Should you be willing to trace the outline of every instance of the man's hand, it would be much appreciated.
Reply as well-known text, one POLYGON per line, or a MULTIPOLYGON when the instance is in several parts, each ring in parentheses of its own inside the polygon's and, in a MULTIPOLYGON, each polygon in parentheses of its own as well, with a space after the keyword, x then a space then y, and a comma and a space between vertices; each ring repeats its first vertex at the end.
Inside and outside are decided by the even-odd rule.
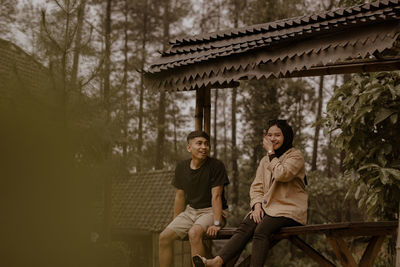
POLYGON ((217 226, 213 225, 211 227, 210 225, 207 229, 207 230, 206 234, 211 237, 216 237, 218 232, 221 228, 221 226, 217 226))
POLYGON ((264 212, 262 208, 261 203, 256 203, 253 210, 250 215, 250 218, 254 220, 255 223, 259 224, 264 216, 264 212))

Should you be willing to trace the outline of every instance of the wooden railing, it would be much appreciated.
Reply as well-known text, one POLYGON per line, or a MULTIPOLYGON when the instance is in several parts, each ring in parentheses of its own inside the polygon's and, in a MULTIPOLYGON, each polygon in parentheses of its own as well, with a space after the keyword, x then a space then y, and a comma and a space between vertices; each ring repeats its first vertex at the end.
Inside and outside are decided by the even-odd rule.
MULTIPOLYGON (((372 266, 386 236, 391 235, 395 235, 397 231, 398 221, 385 221, 383 222, 348 222, 310 225, 303 226, 287 227, 281 229, 281 231, 274 235, 274 240, 277 242, 283 239, 287 239, 299 248, 306 254, 317 262, 321 266, 337 266, 325 257, 310 245, 305 242, 300 236, 315 234, 321 234, 325 235, 327 241, 331 246, 337 258, 344 267, 370 267, 372 266), (359 262, 357 263, 343 237, 349 237, 362 236, 369 237, 369 242, 359 262)), ((219 232, 217 237, 212 239, 229 239, 234 233, 237 228, 223 228, 219 232)), ((241 262, 239 267, 250 266, 250 256, 241 262)), ((238 256, 225 266, 234 266, 239 256, 238 256)))

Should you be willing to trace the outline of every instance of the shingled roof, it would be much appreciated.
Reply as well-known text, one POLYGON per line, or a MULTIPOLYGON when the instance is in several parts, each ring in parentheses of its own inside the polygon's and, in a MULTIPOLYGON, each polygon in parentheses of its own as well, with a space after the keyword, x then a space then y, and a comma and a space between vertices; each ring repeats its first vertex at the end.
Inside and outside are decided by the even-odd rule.
POLYGON ((59 97, 53 87, 55 80, 49 70, 37 61, 30 55, 16 45, 6 40, 0 39, 0 89, 2 93, 2 100, 8 99, 8 100, 18 98, 18 102, 22 102, 23 99, 29 98, 33 99, 42 105, 54 108, 60 103, 54 100, 59 99, 59 97), (24 90, 21 92, 15 92, 16 87, 24 90))
POLYGON ((175 193, 175 189, 171 184, 171 180, 174 174, 174 171, 152 171, 150 172, 134 174, 127 178, 118 180, 113 184, 112 197, 112 227, 114 232, 125 233, 141 231, 156 232, 162 231, 172 219, 173 215, 173 208, 175 193))
POLYGON ((230 87, 238 84, 240 80, 252 79, 308 76, 339 73, 399 69, 400 62, 398 57, 387 56, 392 54, 387 51, 396 47, 400 29, 400 0, 386 0, 315 14, 276 21, 268 23, 179 39, 171 42, 171 47, 159 58, 148 67, 146 76, 151 85, 156 88, 164 88, 168 90, 191 90, 208 87, 230 87))

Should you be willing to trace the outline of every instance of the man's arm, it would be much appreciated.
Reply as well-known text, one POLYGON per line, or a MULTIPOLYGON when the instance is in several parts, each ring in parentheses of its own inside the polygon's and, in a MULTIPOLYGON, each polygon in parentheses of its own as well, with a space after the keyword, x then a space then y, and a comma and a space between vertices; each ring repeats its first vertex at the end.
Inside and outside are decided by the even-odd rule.
POLYGON ((185 203, 186 201, 184 191, 185 190, 177 189, 174 202, 174 218, 178 215, 183 211, 184 211, 185 207, 185 203))
POLYGON ((207 234, 210 236, 215 237, 222 226, 222 199, 223 185, 219 185, 221 186, 217 186, 213 187, 211 191, 212 195, 212 208, 214 219, 214 221, 219 221, 220 225, 219 226, 213 225, 207 228, 207 234))

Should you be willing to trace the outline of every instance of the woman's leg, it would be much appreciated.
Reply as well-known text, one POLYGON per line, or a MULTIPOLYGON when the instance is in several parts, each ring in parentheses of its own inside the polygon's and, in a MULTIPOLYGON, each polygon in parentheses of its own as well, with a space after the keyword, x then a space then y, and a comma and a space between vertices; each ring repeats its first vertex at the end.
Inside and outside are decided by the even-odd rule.
POLYGON ((299 223, 289 218, 283 217, 274 217, 265 215, 262 220, 260 224, 258 224, 254 232, 253 239, 252 247, 251 266, 254 267, 260 267, 264 266, 264 264, 268 251, 273 245, 272 235, 277 232, 283 227, 300 225, 299 223))
POLYGON ((239 253, 241 252, 252 237, 255 229, 257 225, 248 215, 242 222, 239 226, 234 234, 227 243, 227 244, 216 254, 222 258, 224 263, 226 263, 235 257, 239 253))

